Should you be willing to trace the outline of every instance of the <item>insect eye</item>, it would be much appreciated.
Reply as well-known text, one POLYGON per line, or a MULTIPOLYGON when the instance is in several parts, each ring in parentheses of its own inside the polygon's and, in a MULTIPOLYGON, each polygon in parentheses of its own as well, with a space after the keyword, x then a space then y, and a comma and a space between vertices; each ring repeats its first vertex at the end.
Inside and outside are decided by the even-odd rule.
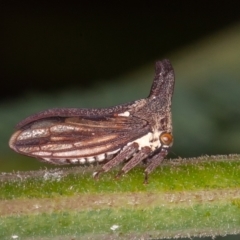
POLYGON ((166 145, 171 146, 173 142, 173 136, 169 133, 164 133, 160 135, 160 142, 164 145, 166 145))

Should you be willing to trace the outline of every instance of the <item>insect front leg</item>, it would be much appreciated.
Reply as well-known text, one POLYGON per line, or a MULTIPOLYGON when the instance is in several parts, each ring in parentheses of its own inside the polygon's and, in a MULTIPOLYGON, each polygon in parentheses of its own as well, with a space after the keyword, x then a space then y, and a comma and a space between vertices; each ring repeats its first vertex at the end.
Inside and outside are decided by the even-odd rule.
POLYGON ((146 168, 144 172, 145 172, 145 175, 144 184, 147 184, 148 182, 148 176, 154 169, 160 165, 168 153, 168 151, 169 150, 162 148, 160 152, 152 157, 153 158, 148 159, 149 163, 150 162, 149 164, 146 168))

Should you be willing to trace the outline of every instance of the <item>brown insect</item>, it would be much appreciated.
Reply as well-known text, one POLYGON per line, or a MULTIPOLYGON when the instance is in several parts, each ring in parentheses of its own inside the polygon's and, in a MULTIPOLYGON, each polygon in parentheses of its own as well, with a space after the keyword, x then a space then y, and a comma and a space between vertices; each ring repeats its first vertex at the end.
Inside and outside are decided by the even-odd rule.
POLYGON ((127 172, 143 161, 147 164, 145 170, 145 182, 147 182, 148 176, 164 159, 173 143, 171 109, 171 103, 174 87, 174 72, 169 60, 164 60, 156 62, 156 72, 149 96, 147 98, 134 101, 129 103, 108 108, 93 109, 75 108, 62 108, 50 109, 31 116, 20 122, 17 126, 17 130, 12 136, 9 142, 10 147, 17 152, 25 155, 37 158, 42 161, 57 164, 78 164, 101 163, 102 167, 95 177, 101 172, 107 172, 112 168, 124 161, 124 165, 118 175, 127 172))

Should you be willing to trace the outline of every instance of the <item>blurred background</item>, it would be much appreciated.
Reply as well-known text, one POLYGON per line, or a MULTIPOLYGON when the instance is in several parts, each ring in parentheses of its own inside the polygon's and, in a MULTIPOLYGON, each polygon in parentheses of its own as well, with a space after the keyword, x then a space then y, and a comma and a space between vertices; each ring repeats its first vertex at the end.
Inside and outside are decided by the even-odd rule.
POLYGON ((9 149, 8 142, 16 124, 24 118, 39 111, 55 107, 106 107, 127 102, 148 96, 154 74, 154 61, 166 58, 170 59, 175 69, 176 81, 172 110, 175 144, 169 157, 195 157, 203 155, 239 153, 240 125, 239 91, 240 87, 240 18, 238 1, 156 1, 155 3, 146 1, 124 4, 118 0, 107 4, 100 1, 72 3, 34 2, 27 4, 21 1, 2 5, 0 9, 1 38, 0 51, 0 77, 1 81, 0 96, 0 172, 6 172, 20 170, 38 169, 47 166, 34 159, 18 155, 9 149))
POLYGON ((239 153, 240 125, 239 91, 240 87, 240 16, 237 4, 222 1, 216 5, 214 0, 206 3, 187 1, 159 1, 154 4, 146 1, 142 3, 124 5, 117 1, 106 5, 100 2, 55 4, 41 2, 28 4, 18 3, 2 5, 0 14, 1 32, 0 56, 1 60, 0 75, 1 82, 0 93, 0 171, 38 169, 44 165, 34 159, 18 155, 9 149, 8 142, 16 124, 24 118, 39 111, 55 107, 106 107, 146 97, 149 93, 153 78, 155 61, 169 57, 175 69, 176 81, 172 110, 175 144, 169 157, 196 157, 202 155, 239 153))

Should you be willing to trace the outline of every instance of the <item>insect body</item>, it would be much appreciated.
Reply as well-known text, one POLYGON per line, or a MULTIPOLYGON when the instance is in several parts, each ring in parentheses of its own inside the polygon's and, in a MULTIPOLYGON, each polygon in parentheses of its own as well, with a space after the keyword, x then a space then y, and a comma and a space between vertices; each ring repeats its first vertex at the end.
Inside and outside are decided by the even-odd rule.
POLYGON ((173 143, 171 109, 171 103, 174 87, 174 72, 169 60, 164 60, 156 62, 156 72, 149 96, 145 99, 138 100, 129 103, 108 108, 95 109, 67 108, 61 108, 51 109, 38 113, 27 118, 17 125, 17 130, 12 136, 9 142, 10 147, 17 152, 29 156, 38 158, 39 160, 55 164, 85 164, 97 162, 103 164, 99 172, 106 172, 123 161, 125 164, 121 170, 120 174, 127 172, 144 160, 147 164, 145 171, 145 181, 147 181, 148 174, 154 170, 164 159, 173 143))

